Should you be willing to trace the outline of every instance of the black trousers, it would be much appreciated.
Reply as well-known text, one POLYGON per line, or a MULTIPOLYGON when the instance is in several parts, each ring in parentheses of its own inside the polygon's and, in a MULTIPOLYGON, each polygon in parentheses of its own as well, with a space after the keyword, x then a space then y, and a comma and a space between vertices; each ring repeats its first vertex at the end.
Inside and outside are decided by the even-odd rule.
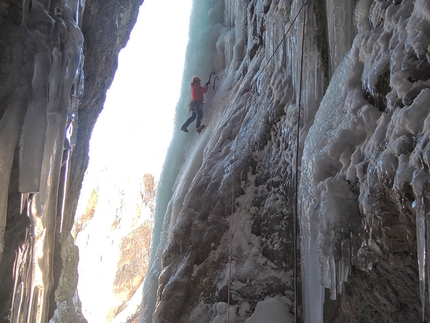
POLYGON ((196 124, 196 128, 199 128, 201 124, 201 121, 203 117, 203 102, 195 100, 190 102, 190 109, 192 112, 191 118, 190 116, 181 128, 186 128, 197 118, 196 124))

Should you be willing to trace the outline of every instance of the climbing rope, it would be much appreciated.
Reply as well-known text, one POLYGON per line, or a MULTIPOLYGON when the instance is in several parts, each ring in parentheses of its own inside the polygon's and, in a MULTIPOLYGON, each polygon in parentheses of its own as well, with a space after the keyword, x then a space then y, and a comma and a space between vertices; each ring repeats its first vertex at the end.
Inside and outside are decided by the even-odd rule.
POLYGON ((233 247, 232 238, 233 224, 234 202, 234 192, 235 184, 234 186, 235 178, 235 166, 236 156, 237 146, 236 144, 233 160, 232 177, 233 175, 232 186, 232 194, 231 196, 232 200, 231 207, 231 211, 229 227, 229 260, 228 285, 227 306, 227 323, 230 323, 230 307, 231 287, 231 283, 232 279, 231 275, 232 271, 232 253, 233 247))
POLYGON ((284 41, 287 35, 291 29, 293 25, 297 19, 302 10, 305 5, 306 4, 302 4, 302 5, 292 22, 287 30, 284 34, 283 37, 268 60, 266 63, 257 75, 257 77, 254 79, 258 79, 258 77, 262 73, 273 58, 280 46, 284 41))
MULTIPOLYGON (((294 235, 294 257, 294 283, 295 305, 295 322, 297 322, 297 244, 297 216, 298 194, 297 195, 299 166, 298 167, 299 141, 299 132, 301 107, 302 79, 304 48, 304 29, 306 17, 306 10, 305 13, 302 30, 302 42, 301 65, 300 73, 298 114, 297 133, 296 161, 295 196, 294 235)), ((228 284, 227 307, 227 323, 230 323, 230 305, 231 295, 232 273, 233 236, 233 224, 234 204, 235 196, 234 192, 235 186, 234 187, 235 179, 235 166, 238 140, 236 140, 235 150, 233 157, 233 163, 232 174, 233 178, 232 183, 231 206, 231 210, 229 228, 229 251, 228 284)), ((288 28, 284 34, 281 40, 266 63, 251 83, 251 88, 261 74, 266 68, 284 41, 287 35, 291 29, 305 5, 307 5, 309 0, 302 0, 302 5, 288 28)), ((240 124, 242 126, 245 116, 249 106, 247 100, 240 124)), ((227 104, 227 108, 231 106, 232 96, 227 104)), ((238 137, 240 134, 239 130, 238 137)))
MULTIPOLYGON (((299 161, 300 133, 301 111, 302 88, 303 82, 303 73, 304 51, 304 38, 306 21, 307 15, 305 10, 302 28, 302 46, 301 51, 300 74, 299 92, 298 105, 298 117, 297 124, 296 141, 295 180, 295 187, 294 191, 295 195, 294 204, 294 223, 293 228, 294 232, 293 234, 294 240, 293 244, 294 252, 293 250, 294 264, 294 277, 293 286, 295 298, 294 313, 295 311, 295 322, 297 323, 298 317, 297 313, 298 309, 297 303, 298 294, 297 290, 298 263, 297 247, 298 227, 298 196, 299 174, 299 161)), ((306 4, 302 1, 303 4, 302 7, 306 4)), ((307 0, 306 5, 309 1, 307 0)))
MULTIPOLYGON (((239 142, 236 138, 236 142, 233 157, 232 177, 233 177, 232 183, 231 206, 231 210, 229 228, 229 261, 228 284, 227 307, 227 323, 230 323, 230 309, 231 287, 232 278, 231 275, 232 271, 231 268, 232 264, 233 244, 233 224, 234 204, 235 196, 234 191, 235 187, 234 182, 235 184, 235 166, 237 159, 237 143, 239 142)), ((241 118, 240 125, 242 125, 249 105, 247 100, 244 111, 241 118)), ((237 139, 241 135, 239 130, 237 139)), ((230 98, 229 105, 231 102, 231 96, 230 98)))

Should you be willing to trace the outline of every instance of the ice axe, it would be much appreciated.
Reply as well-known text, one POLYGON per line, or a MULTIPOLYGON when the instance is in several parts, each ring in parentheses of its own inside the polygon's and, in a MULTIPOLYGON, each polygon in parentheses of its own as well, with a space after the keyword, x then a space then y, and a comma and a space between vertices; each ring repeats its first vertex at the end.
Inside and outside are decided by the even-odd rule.
POLYGON ((215 84, 217 79, 219 79, 218 76, 215 76, 214 80, 213 83, 214 81, 213 87, 214 92, 215 90, 215 84))
POLYGON ((207 83, 205 83, 209 85, 211 83, 211 79, 212 75, 215 75, 215 72, 214 71, 210 73, 209 79, 207 83))
MULTIPOLYGON (((207 83, 206 84, 206 85, 210 85, 211 81, 212 74, 213 75, 215 75, 215 72, 214 71, 210 73, 209 79, 207 83)), ((217 78, 218 80, 218 76, 215 76, 214 81, 214 83, 217 78)), ((215 82, 213 88, 215 91, 215 82)))

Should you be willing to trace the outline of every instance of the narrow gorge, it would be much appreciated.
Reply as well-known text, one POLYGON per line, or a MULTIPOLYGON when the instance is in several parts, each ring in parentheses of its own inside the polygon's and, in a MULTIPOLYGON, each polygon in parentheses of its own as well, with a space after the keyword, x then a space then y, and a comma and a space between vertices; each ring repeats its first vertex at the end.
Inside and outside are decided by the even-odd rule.
MULTIPOLYGON (((139 321, 144 323, 299 322, 420 322, 430 320, 428 253, 429 249, 430 161, 430 2, 426 0, 195 0, 193 6, 181 93, 176 110, 174 131, 157 190, 149 265, 143 286, 139 321), (195 75, 205 79, 213 70, 219 78, 205 96, 204 133, 182 133, 179 128, 188 116, 189 84, 195 75)), ((0 0, 0 291, 0 322, 92 322, 82 314, 83 298, 77 294, 79 253, 74 230, 91 228, 95 223, 76 222, 78 200, 87 166, 90 136, 117 68, 118 52, 125 46, 143 0, 23 0, 0 0)), ((111 293, 125 291, 123 280, 111 293)), ((138 278, 141 267, 133 264, 138 278)), ((142 240, 149 238, 141 230, 142 240)))

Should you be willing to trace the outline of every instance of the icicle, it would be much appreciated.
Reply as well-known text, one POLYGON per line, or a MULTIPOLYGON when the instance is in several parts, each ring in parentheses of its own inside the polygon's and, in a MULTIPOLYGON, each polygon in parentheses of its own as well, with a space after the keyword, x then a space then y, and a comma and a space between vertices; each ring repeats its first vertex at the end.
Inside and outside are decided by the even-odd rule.
POLYGON ((66 202, 67 194, 68 181, 69 177, 70 166, 70 162, 71 147, 70 142, 68 137, 66 141, 67 142, 70 148, 70 149, 66 149, 64 150, 63 159, 62 172, 61 176, 62 186, 61 188, 62 192, 61 197, 59 196, 60 201, 59 202, 61 206, 60 214, 59 233, 62 233, 64 218, 66 202))
MULTIPOLYGON (((330 299, 336 300, 336 294, 341 294, 344 290, 344 284, 347 280, 350 269, 351 256, 349 236, 350 229, 349 224, 352 219, 359 216, 358 207, 356 200, 352 193, 349 191, 347 182, 341 177, 326 179, 321 196, 319 219, 319 234, 318 239, 320 263, 321 279, 321 286, 330 289, 330 299)), ((366 243, 363 251, 364 259, 368 260, 368 254, 372 256, 370 259, 373 266, 374 254, 379 255, 376 244, 374 248, 369 252, 366 243)))
POLYGON ((76 5, 75 18, 75 22, 78 26, 79 22, 79 15, 80 1, 78 1, 80 0, 76 1, 76 5))
POLYGON ((19 191, 22 193, 29 193, 38 192, 40 188, 41 170, 43 158, 43 149, 45 140, 47 121, 46 109, 48 102, 48 89, 46 85, 46 79, 48 78, 51 62, 51 54, 45 45, 46 44, 38 45, 37 54, 35 54, 34 69, 32 84, 33 90, 32 99, 27 110, 22 131, 20 142, 19 183, 19 191))
POLYGON ((337 287, 337 292, 340 294, 342 294, 343 290, 343 264, 341 259, 337 264, 338 264, 337 270, 338 268, 337 277, 336 285, 337 287))
POLYGON ((330 56, 330 71, 332 75, 339 64, 340 64, 345 54, 349 49, 352 43, 353 35, 353 24, 352 26, 354 5, 351 1, 344 1, 340 2, 331 0, 326 1, 327 15, 327 26, 329 35, 328 39, 330 40, 329 44, 330 56))
MULTIPOLYGON (((430 230, 430 221, 428 221, 428 216, 427 214, 425 218, 426 222, 426 234, 429 234, 430 230)), ((427 263, 427 276, 428 282, 427 287, 430 286, 430 267, 427 263)), ((430 250, 430 238, 428 237, 427 236, 426 245, 426 250, 430 250)), ((424 305, 422 310, 423 312, 423 320, 424 318, 424 313, 425 315, 424 307, 424 305)), ((429 301, 430 299, 430 289, 429 291, 429 301)))
POLYGON ((31 1, 32 0, 23 0, 22 19, 21 26, 25 26, 24 27, 27 25, 29 9, 31 1))
POLYGON ((235 2, 233 1, 227 0, 225 14, 225 20, 228 27, 232 28, 234 25, 234 9, 233 7, 235 2))
POLYGON ((426 240, 426 226, 427 228, 426 219, 427 215, 425 210, 424 193, 424 184, 429 182, 429 177, 426 171, 422 169, 414 173, 414 176, 412 180, 412 184, 416 200, 414 201, 413 206, 416 210, 417 250, 419 273, 420 295, 422 306, 422 315, 423 321, 425 316, 425 299, 426 277, 426 252, 427 254, 426 246, 428 243, 426 240))
POLYGON ((330 269, 329 260, 329 256, 328 258, 325 254, 318 256, 320 257, 320 261, 321 281, 321 286, 325 288, 330 288, 330 283, 331 285, 330 278, 330 272, 329 267, 330 269))
POLYGON ((341 243, 341 253, 342 257, 339 263, 339 267, 338 288, 338 292, 339 294, 343 293, 344 289, 343 288, 344 284, 347 280, 349 274, 350 268, 350 261, 351 257, 350 248, 350 242, 348 239, 344 239, 341 243))
POLYGON ((416 200, 416 214, 417 236, 417 250, 419 270, 420 297, 421 298, 423 319, 424 319, 425 303, 425 262, 426 258, 425 239, 425 226, 424 207, 424 203, 422 198, 416 200))
MULTIPOLYGON (((28 42, 33 41, 37 50, 27 55, 34 55, 33 77, 32 81, 33 93, 23 126, 16 127, 13 121, 18 118, 7 110, 0 124, 0 133, 7 130, 9 142, 16 137, 13 149, 18 141, 19 130, 23 129, 21 135, 20 170, 21 212, 24 212, 27 203, 27 213, 31 222, 31 232, 27 234, 25 254, 26 259, 20 260, 28 268, 28 272, 22 273, 18 261, 16 269, 20 277, 15 277, 17 286, 22 283, 21 301, 18 294, 10 316, 16 321, 46 322, 49 314, 48 308, 50 291, 52 287, 52 252, 55 242, 55 227, 59 206, 63 215, 67 183, 69 156, 74 144, 74 124, 79 100, 82 94, 81 81, 78 77, 81 67, 83 36, 74 21, 77 9, 76 0, 70 0, 64 4, 63 8, 57 7, 62 16, 44 16, 48 22, 51 18, 55 33, 44 38, 40 37, 35 42, 29 37, 28 42), (69 101, 73 83, 75 96, 69 101), (25 303, 27 310, 21 311, 21 305, 25 303), (65 168, 61 167, 64 160, 66 163, 65 168), (16 131, 12 130, 11 126, 15 126, 16 131), (40 46, 41 40, 46 41, 40 46)), ((0 140, 0 146, 8 149, 1 149, 0 162, 4 153, 10 160, 13 156, 13 151, 0 140)), ((43 36, 43 32, 36 28, 33 32, 43 36)), ((15 108, 10 112, 17 113, 21 110, 15 108)), ((29 19, 36 15, 36 10, 29 19)), ((61 217, 60 232, 63 219, 61 217)), ((13 164, 9 161, 6 165, 13 164)))
POLYGON ((331 284, 330 289, 330 299, 335 300, 336 300, 336 295, 337 291, 336 286, 336 265, 332 249, 329 257, 330 269, 330 280, 331 284))
POLYGON ((21 194, 20 210, 20 214, 23 214, 24 209, 27 203, 28 203, 29 195, 30 194, 22 193, 21 194))
POLYGON ((22 95, 14 94, 9 102, 4 103, 8 105, 4 114, 0 120, 0 260, 3 253, 4 244, 3 242, 6 225, 8 198, 8 191, 11 172, 15 148, 19 139, 19 134, 21 129, 20 116, 24 109, 25 105, 22 101, 22 95))

